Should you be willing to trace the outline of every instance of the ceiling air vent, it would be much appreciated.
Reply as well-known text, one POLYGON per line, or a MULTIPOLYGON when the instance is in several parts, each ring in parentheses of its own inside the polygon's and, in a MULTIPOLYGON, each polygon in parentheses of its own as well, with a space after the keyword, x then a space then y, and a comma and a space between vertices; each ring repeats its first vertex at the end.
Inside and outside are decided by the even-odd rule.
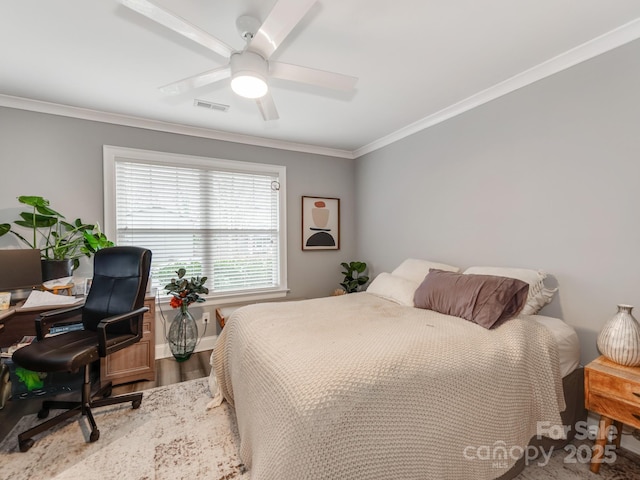
POLYGON ((227 112, 230 107, 229 105, 211 102, 205 100, 195 99, 194 102, 194 106, 197 107, 225 112, 227 112))

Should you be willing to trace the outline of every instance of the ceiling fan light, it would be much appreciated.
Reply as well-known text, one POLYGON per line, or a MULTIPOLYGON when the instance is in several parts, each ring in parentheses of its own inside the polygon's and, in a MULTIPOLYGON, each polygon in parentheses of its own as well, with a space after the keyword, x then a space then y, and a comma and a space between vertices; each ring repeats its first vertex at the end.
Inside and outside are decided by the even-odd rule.
POLYGON ((233 76, 231 83, 231 87, 234 92, 239 95, 246 98, 254 99, 263 97, 268 92, 268 87, 265 79, 255 74, 246 72, 242 72, 233 76))
POLYGON ((265 59, 255 52, 247 51, 243 51, 245 52, 233 54, 230 59, 230 66, 232 74, 231 86, 233 91, 237 94, 246 98, 254 99, 263 97, 268 92, 268 86, 266 80, 268 73, 268 65, 265 59))

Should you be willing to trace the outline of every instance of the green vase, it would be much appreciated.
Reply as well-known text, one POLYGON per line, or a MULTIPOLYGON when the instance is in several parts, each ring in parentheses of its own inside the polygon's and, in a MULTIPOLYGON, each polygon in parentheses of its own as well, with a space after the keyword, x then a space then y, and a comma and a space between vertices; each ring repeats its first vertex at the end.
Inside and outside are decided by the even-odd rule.
POLYGON ((178 362, 187 361, 195 349, 198 339, 198 329, 195 320, 188 310, 186 306, 182 306, 171 323, 167 338, 172 354, 178 362))

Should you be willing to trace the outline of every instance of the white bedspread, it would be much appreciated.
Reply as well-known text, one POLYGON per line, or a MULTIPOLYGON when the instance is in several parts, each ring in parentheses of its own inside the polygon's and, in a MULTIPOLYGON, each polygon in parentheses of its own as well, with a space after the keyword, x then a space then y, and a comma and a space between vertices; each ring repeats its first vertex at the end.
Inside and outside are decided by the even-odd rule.
POLYGON ((516 462, 512 455, 479 459, 488 448, 526 446, 537 431, 537 420, 560 426, 560 411, 565 410, 556 346, 546 327, 525 318, 509 321, 494 330, 487 330, 465 320, 401 305, 364 293, 302 301, 252 305, 236 310, 222 331, 214 350, 214 371, 223 396, 235 407, 241 442, 240 456, 251 472, 251 480, 450 479, 487 479, 499 477, 516 462))

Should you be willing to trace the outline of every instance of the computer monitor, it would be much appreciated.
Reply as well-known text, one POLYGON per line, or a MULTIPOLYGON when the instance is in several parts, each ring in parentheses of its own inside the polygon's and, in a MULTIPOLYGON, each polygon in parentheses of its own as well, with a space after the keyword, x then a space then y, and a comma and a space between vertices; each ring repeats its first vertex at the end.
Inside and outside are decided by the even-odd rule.
POLYGON ((0 249, 0 291, 8 291, 12 292, 12 304, 27 297, 29 293, 34 287, 38 287, 42 285, 42 277, 40 249, 0 249))

